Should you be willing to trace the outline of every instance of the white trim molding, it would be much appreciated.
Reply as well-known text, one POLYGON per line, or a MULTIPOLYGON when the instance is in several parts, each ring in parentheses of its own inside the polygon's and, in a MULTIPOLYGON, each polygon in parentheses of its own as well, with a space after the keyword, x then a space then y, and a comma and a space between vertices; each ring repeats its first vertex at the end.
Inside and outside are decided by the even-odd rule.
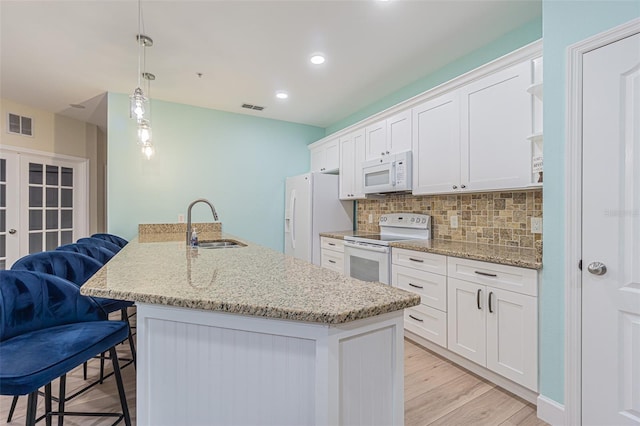
POLYGON ((542 395, 539 395, 537 399, 537 417, 546 422, 554 426, 561 426, 567 424, 565 421, 565 409, 564 405, 560 404, 553 400, 542 395))
POLYGON ((575 425, 581 424, 581 402, 582 354, 581 350, 582 320, 582 288, 581 273, 578 264, 582 256, 582 177, 582 79, 583 57, 588 52, 640 32, 640 19, 636 19, 591 37, 567 47, 567 91, 565 163, 565 253, 565 371, 564 421, 552 422, 541 417, 541 408, 538 404, 538 416, 549 423, 575 425))

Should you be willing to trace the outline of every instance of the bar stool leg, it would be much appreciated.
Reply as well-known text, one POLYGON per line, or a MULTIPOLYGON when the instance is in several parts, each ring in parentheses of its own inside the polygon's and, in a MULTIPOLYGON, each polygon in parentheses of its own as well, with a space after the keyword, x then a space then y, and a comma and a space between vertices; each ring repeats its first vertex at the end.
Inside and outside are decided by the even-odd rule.
POLYGON ((27 407, 26 426, 35 426, 36 422, 36 410, 37 406, 38 390, 37 390, 29 394, 28 398, 27 407))

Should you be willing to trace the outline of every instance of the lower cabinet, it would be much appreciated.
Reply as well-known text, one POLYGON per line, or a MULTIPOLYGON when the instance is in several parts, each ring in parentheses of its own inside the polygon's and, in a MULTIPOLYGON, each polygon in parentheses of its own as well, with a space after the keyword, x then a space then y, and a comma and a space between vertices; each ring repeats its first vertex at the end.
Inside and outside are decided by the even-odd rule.
POLYGON ((421 304, 405 310, 405 329, 537 393, 538 335, 537 295, 538 275, 536 270, 394 248, 392 252, 392 285, 421 295, 421 304), (417 267, 408 267, 406 259, 412 259, 417 267))
POLYGON ((321 267, 323 267, 340 273, 344 273, 344 240, 325 237, 321 237, 321 267))

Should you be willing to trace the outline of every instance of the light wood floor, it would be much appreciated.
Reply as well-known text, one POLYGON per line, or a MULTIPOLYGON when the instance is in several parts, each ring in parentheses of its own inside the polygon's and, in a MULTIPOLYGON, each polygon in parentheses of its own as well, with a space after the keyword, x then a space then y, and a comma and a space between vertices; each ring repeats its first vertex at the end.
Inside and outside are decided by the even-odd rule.
MULTIPOLYGON (((489 382, 466 371, 407 340, 405 344, 405 425, 410 426, 435 425, 481 425, 528 426, 547 425, 536 417, 534 406, 506 392, 489 382)), ((104 384, 96 386, 91 390, 67 403, 67 411, 86 411, 119 412, 120 406, 114 378, 110 377, 104 384)), ((131 365, 122 371, 126 393, 133 424, 135 425, 136 409, 135 369, 131 365)), ((99 426, 113 424, 113 418, 65 417, 65 424, 70 426, 81 425, 99 426)), ((75 389, 83 386, 82 369, 78 368, 69 374, 67 380, 68 395, 75 389)), ((25 420, 26 398, 21 396, 12 422, 8 425, 23 425, 25 420)), ((2 396, 0 400, 0 424, 5 423, 11 402, 12 397, 2 396)), ((89 364, 89 378, 97 378, 99 373, 99 362, 93 359, 89 364)), ((128 355, 128 346, 120 345, 117 349, 123 358, 128 355)), ((42 413, 43 398, 39 398, 39 412, 42 413)), ((57 396, 57 381, 53 386, 53 393, 57 396)), ((111 363, 107 363, 109 372, 111 363)))

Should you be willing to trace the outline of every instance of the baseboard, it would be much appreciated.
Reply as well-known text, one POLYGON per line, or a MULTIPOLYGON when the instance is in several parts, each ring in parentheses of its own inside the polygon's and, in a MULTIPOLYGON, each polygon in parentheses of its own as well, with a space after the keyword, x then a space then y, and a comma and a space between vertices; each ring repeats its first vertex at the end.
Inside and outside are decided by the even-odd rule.
POLYGON ((542 395, 539 395, 537 399, 537 417, 546 422, 554 426, 561 426, 565 424, 565 410, 564 405, 557 403, 557 402, 542 395))

